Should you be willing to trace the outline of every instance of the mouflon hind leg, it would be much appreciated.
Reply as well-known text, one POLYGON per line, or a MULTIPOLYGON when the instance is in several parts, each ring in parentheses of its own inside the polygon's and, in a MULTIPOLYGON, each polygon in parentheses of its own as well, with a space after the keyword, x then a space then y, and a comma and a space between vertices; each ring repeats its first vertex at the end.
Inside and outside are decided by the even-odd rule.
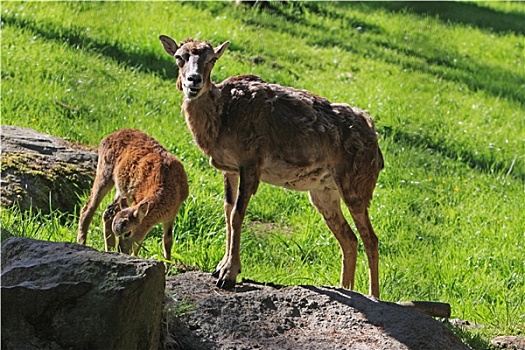
POLYGON ((357 254, 357 238, 344 217, 341 208, 339 192, 336 190, 327 190, 311 190, 309 193, 310 202, 315 206, 318 212, 322 214, 325 222, 336 238, 340 245, 342 256, 341 278, 340 283, 343 288, 354 289, 354 282, 357 254))

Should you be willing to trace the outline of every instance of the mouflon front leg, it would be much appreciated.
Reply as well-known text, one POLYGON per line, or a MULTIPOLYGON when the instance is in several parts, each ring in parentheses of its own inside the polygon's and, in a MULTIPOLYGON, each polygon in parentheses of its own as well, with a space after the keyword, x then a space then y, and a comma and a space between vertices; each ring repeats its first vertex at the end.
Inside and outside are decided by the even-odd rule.
POLYGON ((212 274, 213 277, 219 277, 220 273, 222 269, 226 264, 229 259, 229 255, 230 249, 232 228, 231 225, 231 217, 232 211, 234 207, 238 191, 238 185, 239 175, 235 173, 229 173, 223 172, 224 186, 224 209, 226 225, 226 234, 225 253, 221 261, 220 261, 212 274))
MULTIPOLYGON (((226 254, 214 274, 214 276, 218 277, 217 286, 226 289, 230 289, 235 286, 236 278, 241 269, 240 252, 240 242, 242 225, 247 207, 251 197, 257 190, 259 182, 259 169, 255 166, 245 166, 240 168, 240 183, 237 198, 235 204, 230 211, 228 207, 230 202, 228 197, 235 193, 233 190, 226 188, 226 197, 225 210, 227 222, 226 254)), ((227 180, 225 183, 225 187, 233 185, 237 177, 226 174, 227 180)))
POLYGON ((103 213, 102 217, 105 243, 105 250, 107 251, 114 250, 116 246, 116 239, 115 234, 112 229, 112 223, 116 213, 120 210, 119 205, 119 197, 117 196, 114 200, 106 209, 103 213))

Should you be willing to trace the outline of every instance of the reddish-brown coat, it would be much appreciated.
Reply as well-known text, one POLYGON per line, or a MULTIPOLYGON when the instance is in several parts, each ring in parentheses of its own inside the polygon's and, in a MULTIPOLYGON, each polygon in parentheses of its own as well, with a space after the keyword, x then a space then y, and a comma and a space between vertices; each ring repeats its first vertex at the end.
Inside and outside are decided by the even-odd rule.
POLYGON ((163 245, 165 258, 170 261, 171 253, 173 223, 182 203, 188 196, 189 192, 186 173, 181 162, 150 136, 138 130, 124 129, 113 133, 102 140, 98 149, 99 157, 96 175, 90 197, 81 212, 77 239, 78 243, 85 244, 89 225, 98 206, 107 193, 115 186, 117 190, 116 198, 103 214, 104 230, 107 251, 115 247, 115 235, 119 236, 119 246, 123 252, 137 254, 146 235, 156 223, 163 223, 164 229, 163 245))

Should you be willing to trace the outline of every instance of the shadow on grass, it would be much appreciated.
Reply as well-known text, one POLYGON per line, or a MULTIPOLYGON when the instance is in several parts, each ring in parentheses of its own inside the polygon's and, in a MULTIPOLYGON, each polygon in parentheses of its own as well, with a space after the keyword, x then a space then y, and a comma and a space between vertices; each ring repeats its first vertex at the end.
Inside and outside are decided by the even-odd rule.
POLYGON ((82 50, 89 54, 98 54, 105 56, 125 65, 131 67, 135 67, 137 70, 156 74, 163 78, 172 80, 176 79, 178 72, 173 60, 161 59, 155 54, 151 52, 130 52, 119 45, 119 42, 112 43, 97 40, 86 35, 86 28, 73 26, 68 28, 60 27, 45 21, 37 21, 8 14, 2 14, 2 24, 16 27, 30 31, 46 40, 68 45, 71 49, 82 50))
MULTIPOLYGON (((525 105, 525 94, 523 90, 525 78, 507 70, 483 64, 464 58, 458 53, 431 47, 418 50, 411 47, 409 43, 404 44, 384 39, 385 32, 382 28, 358 18, 333 12, 329 8, 314 3, 305 5, 310 12, 321 13, 337 20, 342 25, 336 30, 317 24, 313 25, 303 18, 300 6, 273 6, 270 12, 281 20, 279 25, 265 21, 255 11, 245 19, 245 23, 254 26, 262 26, 278 31, 283 30, 282 24, 288 23, 285 30, 294 36, 305 39, 308 44, 330 48, 336 46, 345 50, 400 66, 404 69, 415 70, 440 77, 444 79, 465 84, 473 91, 483 90, 497 97, 506 97, 525 105), (363 39, 359 37, 356 27, 375 35, 363 39)), ((72 48, 97 53, 146 72, 153 72, 165 79, 176 79, 178 70, 171 60, 160 58, 152 52, 129 52, 117 43, 98 41, 86 35, 85 28, 79 27, 62 28, 44 21, 37 22, 4 13, 1 20, 6 24, 29 30, 45 39, 67 44, 72 48)), ((524 17, 516 14, 504 14, 472 4, 453 4, 414 3, 413 6, 423 13, 425 8, 436 9, 442 6, 452 10, 458 5, 463 12, 470 7, 478 9, 488 16, 493 15, 492 24, 500 23, 505 24, 508 16, 524 17)), ((366 6, 374 8, 381 6, 402 11, 407 5, 384 3, 367 3, 366 6)), ((230 51, 242 49, 230 44, 230 51)))
MULTIPOLYGON (((331 28, 317 24, 313 25, 301 18, 301 13, 297 12, 298 17, 294 19, 288 12, 271 10, 272 15, 279 19, 278 21, 269 21, 255 13, 243 20, 246 24, 256 27, 260 26, 276 31, 284 30, 295 37, 304 39, 307 44, 327 48, 338 47, 346 51, 372 59, 381 60, 389 64, 396 65, 406 70, 418 71, 450 81, 464 84, 473 91, 484 91, 498 98, 507 98, 525 105, 525 77, 502 68, 478 62, 462 56, 458 51, 452 51, 450 47, 444 48, 434 47, 429 39, 426 47, 412 47, 416 45, 402 39, 396 40, 384 39, 389 34, 384 29, 355 17, 349 17, 340 13, 332 13, 328 11, 326 15, 342 23, 350 23, 350 25, 342 25, 336 28, 331 28), (361 32, 369 34, 361 37, 361 32)), ((489 10, 497 14, 493 22, 504 21, 507 15, 489 10)), ((319 6, 308 5, 308 9, 313 9, 320 12, 319 6)), ((341 4, 341 6, 352 6, 362 10, 362 6, 357 7, 353 4, 341 4)), ((365 6, 379 6, 372 3, 365 6)))
POLYGON ((417 1, 382 1, 380 2, 366 2, 366 6, 372 9, 382 8, 388 11, 402 13, 406 11, 412 13, 425 16, 434 16, 446 23, 455 23, 474 27, 483 30, 493 31, 500 34, 513 33, 517 35, 525 35, 525 15, 514 11, 503 13, 494 9, 468 2, 463 2, 441 1, 437 2, 417 1))
POLYGON ((461 146, 453 147, 445 142, 433 139, 422 133, 410 133, 405 131, 394 129, 390 127, 378 127, 378 133, 383 137, 391 137, 394 142, 409 146, 420 147, 437 152, 452 160, 461 162, 468 165, 470 168, 479 170, 488 173, 492 172, 502 174, 506 174, 510 177, 525 181, 525 172, 524 174, 521 167, 512 165, 512 160, 507 162, 503 161, 499 161, 490 156, 484 156, 477 154, 477 152, 461 146))

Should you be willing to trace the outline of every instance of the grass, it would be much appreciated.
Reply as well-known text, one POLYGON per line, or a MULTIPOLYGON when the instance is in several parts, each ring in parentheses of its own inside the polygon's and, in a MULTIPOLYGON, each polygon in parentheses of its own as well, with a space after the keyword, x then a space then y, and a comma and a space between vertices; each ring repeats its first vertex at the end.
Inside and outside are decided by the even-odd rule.
MULTIPOLYGON (((3 2, 2 7, 1 78, 1 123, 28 127, 95 147, 104 136, 123 127, 139 128, 157 139, 182 160, 188 173, 191 195, 182 207, 177 221, 174 254, 182 263, 196 265, 211 272, 224 253, 224 221, 222 211, 222 178, 195 147, 180 112, 182 96, 175 88, 176 68, 156 38, 163 33, 180 40, 191 36, 218 44, 228 39, 232 42, 212 73, 216 82, 235 74, 254 73, 268 81, 306 89, 338 102, 346 102, 369 110, 375 119, 387 165, 381 174, 370 211, 380 242, 380 281, 383 300, 430 300, 450 302, 454 316, 484 325, 483 329, 455 331, 476 349, 488 348, 491 336, 525 333, 525 270, 524 247, 525 143, 524 4, 518 2, 372 3, 291 3, 260 11, 226 2, 3 2), (73 107, 68 110, 54 101, 73 107)), ((283 284, 338 284, 340 269, 339 246, 304 194, 262 185, 248 208, 241 249, 244 278, 283 284)), ((78 207, 69 214, 54 212, 50 215, 1 208, 2 239, 11 234, 56 241, 75 242, 78 207)), ((161 230, 159 226, 147 237, 141 256, 161 259, 161 230)), ((367 292, 367 265, 361 248, 355 282, 358 291, 367 292)), ((100 210, 92 225, 87 244, 103 250, 100 210)))

